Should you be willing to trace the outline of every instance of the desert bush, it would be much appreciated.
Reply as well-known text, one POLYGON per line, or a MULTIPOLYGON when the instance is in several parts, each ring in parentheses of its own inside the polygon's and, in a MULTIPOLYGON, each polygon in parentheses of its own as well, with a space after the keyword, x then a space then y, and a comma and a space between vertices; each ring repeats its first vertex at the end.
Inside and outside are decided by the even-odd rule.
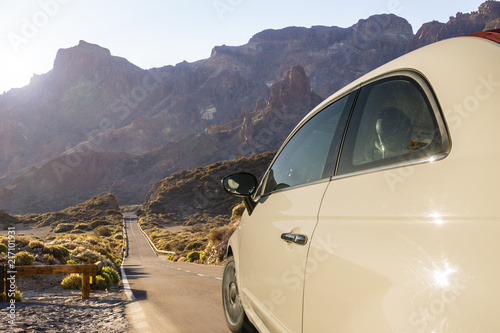
MULTIPOLYGON (((23 294, 20 291, 16 290, 15 291, 15 301, 17 302, 21 302, 23 298, 23 294)), ((4 292, 0 294, 0 301, 3 302, 7 302, 7 296, 5 290, 4 292)))
POLYGON ((107 272, 103 271, 101 271, 98 275, 104 278, 106 283, 106 288, 109 288, 112 284, 112 278, 107 272))
POLYGON ((43 259, 50 265, 52 265, 56 263, 56 259, 52 254, 48 254, 48 253, 43 255, 43 259))
POLYGON ((25 251, 17 252, 14 258, 17 265, 31 265, 34 261, 35 260, 34 256, 29 253, 25 251))
POLYGON ((198 250, 205 247, 205 244, 197 241, 193 241, 195 242, 188 243, 184 249, 184 251, 189 251, 198 250))
POLYGON ((84 223, 80 223, 78 224, 73 228, 76 230, 88 230, 88 224, 84 223))
POLYGON ((96 221, 92 221, 89 225, 89 229, 91 230, 95 230, 94 229, 100 226, 107 225, 108 223, 106 221, 102 220, 94 220, 96 221))
POLYGON ((69 257, 70 253, 69 249, 64 246, 60 245, 56 245, 56 246, 62 253, 62 257, 64 258, 69 257))
POLYGON ((110 267, 103 267, 102 270, 103 273, 107 273, 110 276, 112 284, 113 283, 118 283, 120 280, 120 276, 116 270, 110 267))
POLYGON ((204 258, 204 252, 200 251, 193 251, 188 254, 186 259, 187 259, 188 262, 194 262, 199 260, 203 260, 204 258))
POLYGON ((40 248, 42 248, 42 250, 45 246, 43 242, 39 240, 31 240, 28 245, 31 249, 40 248))
POLYGON ((0 253, 7 253, 8 249, 8 248, 5 244, 1 243, 0 244, 0 253))
MULTIPOLYGON (((82 250, 75 255, 76 258, 82 262, 89 263, 94 263, 99 261, 102 260, 102 255, 99 253, 95 251, 83 248, 83 252, 82 250)), ((76 251, 80 249, 82 249, 81 247, 78 248, 73 251, 76 251)))
POLYGON ((71 260, 67 260, 66 263, 68 265, 75 265, 78 263, 74 260, 70 259, 71 260))
POLYGON ((81 289, 82 287, 82 278, 80 274, 72 273, 73 274, 68 275, 62 280, 61 285, 64 289, 81 289))
POLYGON ((216 245, 220 243, 224 240, 225 236, 230 228, 230 227, 226 225, 226 226, 212 228, 208 234, 207 237, 212 243, 212 244, 216 245))
POLYGON ((68 251, 73 250, 77 247, 77 245, 73 243, 68 243, 64 244, 64 246, 67 250, 68 248, 68 251))
POLYGON ((86 242, 92 245, 96 245, 100 243, 101 242, 99 238, 97 236, 93 235, 88 235, 88 234, 86 235, 81 235, 80 238, 81 242, 86 242))
MULTIPOLYGON (((108 288, 108 286, 104 277, 100 275, 96 275, 95 288, 96 289, 100 290, 104 290, 108 288)), ((92 283, 93 279, 92 275, 90 278, 90 282, 92 283)))
MULTIPOLYGON (((63 251, 60 247, 51 245, 44 247, 43 252, 45 254, 49 254, 54 257, 60 260, 63 260, 65 256, 63 251)), ((68 254, 69 256, 69 252, 68 250, 68 254)))
POLYGON ((105 225, 101 225, 92 230, 98 236, 108 237, 112 235, 112 233, 110 229, 106 226, 105 225))
POLYGON ((95 251, 102 255, 102 256, 109 257, 111 256, 111 252, 108 245, 108 247, 101 246, 97 246, 94 248, 94 252, 95 251))
POLYGON ((68 232, 72 230, 73 230, 74 226, 72 224, 68 223, 60 223, 55 227, 54 232, 57 233, 68 232))
POLYGON ((232 211, 231 222, 234 222, 240 219, 244 212, 246 208, 246 207, 244 203, 240 203, 240 204, 234 207, 232 211))
POLYGON ((16 239, 16 245, 18 245, 20 247, 27 247, 31 240, 31 238, 24 236, 17 236, 16 239))
POLYGON ((8 224, 4 224, 3 226, 3 230, 7 230, 12 227, 13 227, 13 225, 9 223, 8 224))

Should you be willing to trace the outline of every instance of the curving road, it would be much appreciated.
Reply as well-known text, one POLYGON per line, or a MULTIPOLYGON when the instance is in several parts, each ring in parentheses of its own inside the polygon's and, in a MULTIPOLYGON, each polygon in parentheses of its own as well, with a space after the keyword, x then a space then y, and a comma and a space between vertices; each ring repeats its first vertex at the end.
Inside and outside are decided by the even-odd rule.
POLYGON ((207 332, 230 332, 226 326, 222 308, 221 289, 223 267, 171 262, 162 256, 157 256, 152 249, 139 229, 137 219, 125 221, 126 227, 128 252, 122 265, 122 270, 126 277, 124 281, 125 289, 131 301, 127 306, 128 317, 134 328, 134 332, 148 333, 207 332), (127 290, 131 291, 132 295, 127 290))

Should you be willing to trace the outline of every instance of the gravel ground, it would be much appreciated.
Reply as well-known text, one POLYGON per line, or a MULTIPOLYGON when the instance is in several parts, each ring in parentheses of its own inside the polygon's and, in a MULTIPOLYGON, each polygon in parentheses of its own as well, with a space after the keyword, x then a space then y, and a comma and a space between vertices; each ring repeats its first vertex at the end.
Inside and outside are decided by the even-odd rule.
POLYGON ((91 290, 89 299, 81 299, 81 291, 70 291, 62 289, 60 283, 63 277, 62 275, 38 275, 36 276, 25 276, 19 277, 18 288, 23 294, 23 301, 14 303, 16 309, 9 309, 9 303, 0 303, 0 332, 55 332, 130 332, 130 326, 126 316, 125 308, 127 301, 120 286, 115 286, 106 291, 91 290))

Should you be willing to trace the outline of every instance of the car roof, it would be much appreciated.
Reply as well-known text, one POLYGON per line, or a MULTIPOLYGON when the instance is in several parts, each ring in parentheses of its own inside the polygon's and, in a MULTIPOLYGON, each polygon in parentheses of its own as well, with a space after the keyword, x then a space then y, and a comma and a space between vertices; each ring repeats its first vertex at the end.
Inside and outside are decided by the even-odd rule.
MULTIPOLYGON (((327 98, 310 112, 295 128, 290 135, 289 138, 306 122, 319 111, 335 101, 366 84, 380 77, 393 73, 408 71, 417 73, 430 84, 431 89, 435 94, 441 111, 446 115, 457 116, 453 114, 455 105, 459 104, 467 107, 469 102, 474 102, 475 94, 491 88, 491 98, 480 100, 481 108, 496 109, 495 105, 500 104, 497 86, 500 84, 500 66, 495 66, 500 58, 500 29, 489 31, 485 31, 469 35, 451 38, 430 44, 403 55, 373 70, 350 83, 327 98)), ((492 129, 480 129, 481 124, 476 123, 481 119, 492 126, 498 124, 500 113, 488 113, 488 118, 480 117, 470 117, 467 122, 462 121, 461 131, 483 135, 494 133, 492 129)), ((463 145, 464 149, 478 150, 479 149, 463 145)), ((472 113, 460 117, 464 120, 472 113)), ((497 146, 500 152, 500 145, 497 146)))
MULTIPOLYGON (((358 88, 377 77, 393 72, 400 71, 409 70, 418 72, 431 82, 435 81, 426 76, 436 74, 441 77, 442 69, 450 71, 451 70, 460 71, 456 62, 449 60, 458 56, 463 59, 460 65, 465 66, 473 62, 475 57, 490 53, 490 55, 492 50, 491 45, 493 45, 494 53, 493 58, 500 54, 500 29, 495 30, 484 31, 469 35, 451 38, 440 41, 430 44, 408 53, 378 67, 366 74, 348 84, 327 98, 317 106, 305 117, 301 123, 304 122, 317 112, 341 97, 358 88), (442 64, 435 66, 434 62, 442 64), (435 60, 432 55, 437 55, 435 60)), ((476 59, 479 63, 483 60, 476 59)))

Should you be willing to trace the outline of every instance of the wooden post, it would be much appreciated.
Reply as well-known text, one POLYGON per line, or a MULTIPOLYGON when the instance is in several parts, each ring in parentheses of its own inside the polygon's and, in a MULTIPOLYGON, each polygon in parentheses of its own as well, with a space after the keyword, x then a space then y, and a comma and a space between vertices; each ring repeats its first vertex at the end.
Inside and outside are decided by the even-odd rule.
POLYGON ((90 294, 90 273, 83 273, 82 276, 82 299, 84 299, 89 298, 90 294))
POLYGON ((0 265, 0 294, 4 292, 6 290, 5 285, 5 270, 4 265, 0 265))
POLYGON ((5 285, 6 301, 10 303, 10 304, 15 303, 15 292, 17 289, 17 276, 15 271, 11 271, 7 268, 10 266, 5 266, 4 275, 5 273, 5 285))

